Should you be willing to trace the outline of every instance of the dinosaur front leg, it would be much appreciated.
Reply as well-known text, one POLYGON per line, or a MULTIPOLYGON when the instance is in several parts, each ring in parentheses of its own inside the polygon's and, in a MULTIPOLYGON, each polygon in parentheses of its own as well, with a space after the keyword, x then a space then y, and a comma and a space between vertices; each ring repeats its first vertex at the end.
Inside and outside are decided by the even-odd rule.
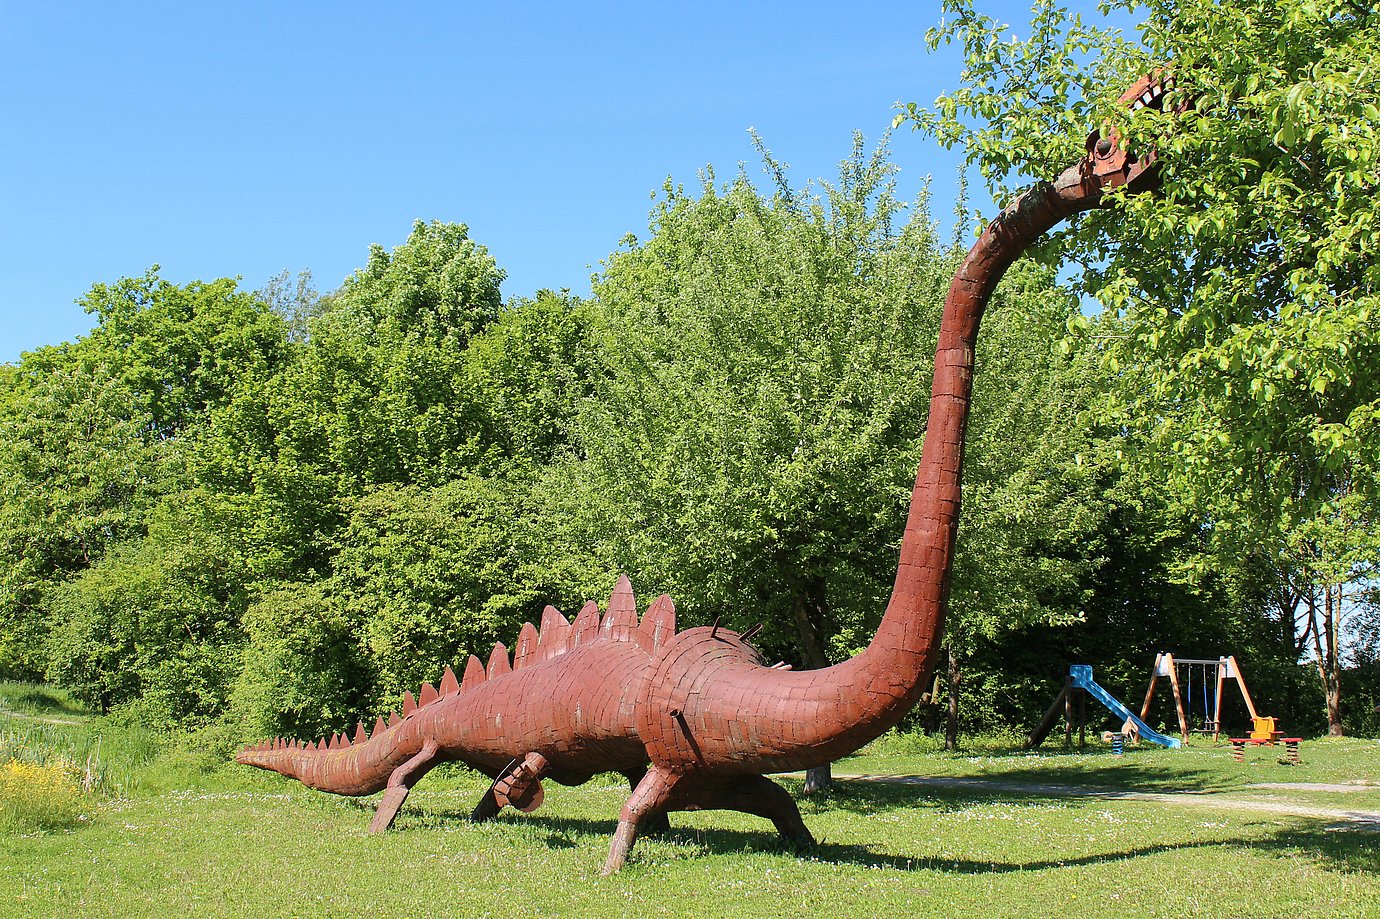
MULTIPOLYGON (((665 810, 648 815, 639 825, 639 832, 643 834, 658 835, 669 833, 670 825, 668 814, 665 810)), ((629 780, 630 792, 635 792, 639 784, 646 775, 648 771, 644 768, 639 770, 624 772, 625 777, 629 780)))
POLYGON ((413 784, 440 761, 438 743, 429 737, 420 752, 395 769, 389 778, 384 796, 380 802, 369 828, 369 833, 379 833, 389 828, 394 821, 413 784))
POLYGON ((654 766, 641 779, 622 809, 607 861, 602 873, 606 876, 620 870, 637 837, 639 826, 657 814, 663 814, 672 800, 672 795, 677 784, 684 776, 654 766))

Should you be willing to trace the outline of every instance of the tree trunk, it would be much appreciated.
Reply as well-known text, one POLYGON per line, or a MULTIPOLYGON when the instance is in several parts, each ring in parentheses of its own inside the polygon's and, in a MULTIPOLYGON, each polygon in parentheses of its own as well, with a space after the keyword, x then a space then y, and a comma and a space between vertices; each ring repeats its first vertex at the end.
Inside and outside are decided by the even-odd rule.
MULTIPOLYGON (((828 659, 824 651, 820 633, 821 615, 824 603, 822 581, 813 579, 803 586, 803 591, 794 598, 793 607, 803 661, 809 669, 820 669, 828 666, 828 659)), ((831 764, 807 769, 802 794, 807 796, 832 787, 832 777, 831 764)))
POLYGON ((1330 736, 1339 737, 1345 735, 1341 717, 1340 696, 1341 669, 1338 642, 1338 624, 1341 618, 1342 591, 1340 587, 1327 587, 1324 591, 1324 610, 1323 625, 1326 636, 1327 674, 1324 684, 1330 736))
POLYGON ((1341 594, 1339 589, 1329 586, 1323 588, 1321 610, 1315 595, 1306 598, 1305 602, 1310 614, 1311 631, 1316 667, 1324 693, 1329 736, 1339 737, 1344 735, 1340 704, 1340 669, 1337 627, 1340 611, 1341 594))
POLYGON ((947 651, 948 685, 948 707, 945 734, 945 750, 955 752, 958 748, 958 698, 960 679, 957 658, 951 647, 947 651))

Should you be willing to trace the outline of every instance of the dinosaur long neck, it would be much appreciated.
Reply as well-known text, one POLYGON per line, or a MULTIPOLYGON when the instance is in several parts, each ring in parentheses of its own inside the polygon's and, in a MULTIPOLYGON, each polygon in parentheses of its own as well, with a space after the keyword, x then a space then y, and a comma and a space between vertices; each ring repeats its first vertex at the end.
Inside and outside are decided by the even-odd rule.
POLYGON ((1007 268, 1046 231, 1075 212, 1095 206, 1101 192, 1089 194, 1077 166, 1055 183, 1043 182, 1028 191, 990 223, 956 272, 945 301, 935 360, 928 424, 905 530, 893 590, 883 621, 866 654, 887 659, 877 665, 911 667, 923 674, 930 674, 943 629, 958 528, 966 429, 970 413, 976 341, 985 307, 1007 268), (1078 181, 1070 195, 1070 178, 1078 181))
POLYGON ((769 707, 772 734, 778 729, 789 739, 780 745, 786 754, 761 757, 764 770, 821 765, 853 751, 899 722, 929 684, 942 637, 959 520, 964 442, 972 391, 975 344, 984 308, 1007 267, 1046 231, 1073 214, 1099 205, 1103 184, 1082 161, 1064 172, 1054 183, 1043 182, 1028 191, 991 222, 958 269, 946 299, 939 338, 927 431, 906 525, 893 592, 876 636, 862 654, 825 670, 785 673, 772 681, 779 703, 769 707), (841 717, 839 705, 845 705, 848 717, 841 717))

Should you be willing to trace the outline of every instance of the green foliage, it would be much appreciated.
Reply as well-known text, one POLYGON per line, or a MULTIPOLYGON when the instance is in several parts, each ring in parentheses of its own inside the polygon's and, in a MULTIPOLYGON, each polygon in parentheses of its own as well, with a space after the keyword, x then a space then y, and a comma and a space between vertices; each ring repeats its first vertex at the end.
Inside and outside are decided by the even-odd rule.
MULTIPOLYGON (((885 145, 868 155, 857 144, 837 183, 808 193, 794 192, 770 155, 765 160, 778 185, 767 199, 743 177, 720 188, 709 177, 695 196, 668 185, 652 216, 651 237, 614 253, 594 289, 603 333, 602 369, 579 421, 578 451, 547 480, 560 544, 579 548, 599 571, 629 570, 643 591, 669 591, 689 622, 718 618, 742 628, 761 618, 770 625, 763 639, 773 652, 814 667, 848 656, 866 644, 886 602, 925 423, 932 358, 941 302, 956 260, 938 247, 923 199, 907 212, 894 196, 885 145)), ((1060 374, 1068 361, 1053 346, 1075 306, 1056 290, 1052 271, 1025 264, 1000 291, 979 349, 979 413, 973 425, 951 631, 964 646, 1027 622, 1076 618, 1080 579, 1098 563, 1084 548, 1100 517, 1096 476, 1074 464, 1082 429, 1068 425, 1088 394, 1060 374)))
POLYGON ((448 340, 462 345, 497 317, 501 304, 499 286, 505 275, 485 249, 469 239, 466 225, 416 221, 407 241, 390 254, 377 244, 372 246, 366 267, 352 274, 325 310, 329 323, 353 324, 362 334, 415 340, 448 340))
POLYGON ((365 692, 373 677, 357 643, 355 626, 320 583, 292 583, 266 588, 245 613, 243 625, 246 640, 241 668, 228 695, 231 719, 246 739, 271 736, 318 737, 359 717, 367 710, 365 692))
POLYGON ((537 619, 550 596, 524 574, 531 562, 516 539, 519 491, 497 480, 463 478, 432 489, 413 487, 382 487, 352 502, 349 523, 341 532, 330 589, 375 675, 372 709, 392 707, 405 689, 415 691, 423 681, 437 681, 446 665, 462 670, 467 654, 478 653, 483 659, 497 639, 512 643, 524 619, 537 619))
POLYGON ((47 608, 48 596, 66 580, 99 562, 112 546, 141 537, 158 502, 187 483, 184 439, 206 413, 223 404, 242 377, 266 372, 282 359, 283 325, 263 304, 236 289, 235 281, 197 282, 180 287, 158 278, 155 268, 140 278, 96 285, 80 302, 98 316, 99 326, 83 341, 25 354, 18 366, 6 372, 0 398, 0 624, 0 671, 35 674, 45 670, 44 637, 54 617, 47 608))
POLYGON ((597 368, 593 339, 594 312, 590 305, 564 292, 559 294, 543 289, 531 300, 511 300, 488 327, 471 341, 465 352, 467 391, 481 418, 483 444, 489 454, 534 465, 547 464, 570 439, 573 421, 584 398, 591 394, 591 379, 597 368))
POLYGON ((285 323, 260 300, 240 290, 231 278, 179 286, 158 278, 156 266, 140 278, 124 278, 112 285, 97 283, 78 303, 98 317, 98 326, 81 345, 96 362, 109 364, 149 418, 153 438, 169 438, 185 432, 206 410, 224 403, 240 378, 270 369, 281 359, 285 346, 285 323))
POLYGON ((934 332, 934 305, 945 278, 923 200, 907 220, 892 192, 884 148, 866 156, 859 143, 842 169, 840 184, 817 195, 797 195, 784 184, 767 200, 743 176, 719 189, 709 176, 696 197, 668 184, 652 216, 652 232, 645 244, 629 238, 594 286, 601 327, 600 369, 578 425, 578 452, 546 487, 558 504, 559 543, 584 547, 606 571, 629 570, 642 590, 669 590, 693 621, 722 616, 741 628, 762 617, 774 625, 768 640, 789 649, 804 616, 804 642, 850 630, 828 654, 845 656, 862 640, 859 617, 879 609, 886 589, 877 563, 901 517, 917 452, 913 434, 923 426, 925 395, 911 383, 928 372, 934 332))
MULTIPOLYGON (((954 650, 966 655, 981 641, 997 641, 1012 629, 1079 620, 1091 594, 1090 585, 1106 555, 1106 519, 1116 506, 1106 491, 1116 478, 1099 452, 1100 434, 1081 418, 1095 390, 1082 361, 1063 356, 1055 345, 1077 305, 1068 292, 1057 287, 1053 270, 1024 260, 1013 267, 994 297, 977 347, 977 374, 964 468, 963 507, 951 594, 952 618, 947 640, 954 650)), ((981 718, 971 724, 995 726, 993 719, 981 718)))
POLYGON ((156 520, 149 538, 117 546, 104 559, 55 589, 50 600, 52 627, 47 650, 49 676, 71 690, 81 700, 106 711, 117 705, 137 702, 151 722, 168 728, 183 721, 203 721, 220 711, 238 656, 232 648, 238 641, 238 618, 245 602, 245 587, 215 545, 195 540, 179 541, 165 532, 165 522, 156 520))
POLYGON ((168 474, 169 449, 145 437, 148 416, 139 410, 135 398, 105 366, 85 363, 75 348, 68 346, 27 354, 0 406, 0 625, 0 672, 35 675, 44 671, 43 637, 48 628, 43 596, 64 577, 98 560, 112 543, 138 534, 145 513, 168 474))

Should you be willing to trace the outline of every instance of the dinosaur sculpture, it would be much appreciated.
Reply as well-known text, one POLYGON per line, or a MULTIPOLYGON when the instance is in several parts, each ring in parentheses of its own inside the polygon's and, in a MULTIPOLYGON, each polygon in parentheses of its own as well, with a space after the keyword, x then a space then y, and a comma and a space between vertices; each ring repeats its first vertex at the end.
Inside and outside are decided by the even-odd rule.
MULTIPOLYGON (((400 715, 314 744, 279 739, 245 748, 236 761, 291 776, 316 789, 354 797, 385 791, 370 827, 374 833, 389 828, 411 788, 427 771, 443 761, 460 761, 495 779, 472 816, 487 820, 508 804, 529 812, 543 802, 542 778, 573 786, 605 771, 624 774, 634 789, 622 809, 603 873, 619 870, 638 834, 676 810, 733 809, 764 817, 789 841, 810 844, 814 841, 789 793, 764 775, 824 765, 858 749, 896 724, 928 686, 943 627, 960 503, 960 481, 973 372, 975 341, 984 307, 1007 266, 1043 233, 1072 214, 1099 206, 1107 189, 1150 183, 1153 156, 1136 159, 1094 131, 1086 156, 1052 182, 1037 183, 989 224, 955 275, 943 309, 927 431, 890 600, 875 637, 864 651, 841 664, 810 672, 767 666, 745 633, 714 626, 677 631, 673 602, 663 594, 639 618, 631 585, 621 577, 602 616, 596 603, 587 603, 572 623, 551 606, 544 609, 540 629, 524 624, 511 659, 503 643, 495 646, 486 664, 471 655, 460 679, 447 667, 438 689, 426 683, 416 699, 407 692, 400 715)), ((1146 77, 1122 98, 1132 106, 1159 105, 1166 81, 1146 77)))

